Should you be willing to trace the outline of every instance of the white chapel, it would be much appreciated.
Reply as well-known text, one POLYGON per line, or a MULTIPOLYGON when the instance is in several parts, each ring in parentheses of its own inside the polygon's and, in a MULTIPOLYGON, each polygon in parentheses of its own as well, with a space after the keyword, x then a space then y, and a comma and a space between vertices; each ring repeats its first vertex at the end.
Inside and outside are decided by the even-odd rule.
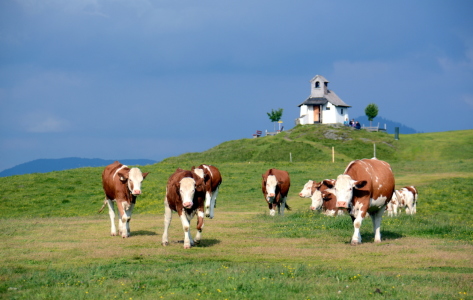
POLYGON ((348 111, 349 106, 342 100, 331 90, 328 89, 328 85, 329 81, 321 75, 317 75, 310 80, 311 88, 311 92, 309 97, 304 102, 299 105, 300 109, 300 117, 296 119, 296 123, 301 125, 318 123, 327 124, 342 123, 349 118, 348 111))

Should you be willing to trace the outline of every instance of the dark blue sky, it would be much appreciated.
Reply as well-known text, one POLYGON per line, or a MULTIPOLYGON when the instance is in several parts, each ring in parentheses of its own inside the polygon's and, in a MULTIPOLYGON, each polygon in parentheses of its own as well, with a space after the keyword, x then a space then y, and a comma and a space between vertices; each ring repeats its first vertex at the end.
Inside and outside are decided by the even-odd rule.
POLYGON ((330 81, 329 87, 351 106, 350 117, 362 116, 368 103, 377 103, 381 116, 424 132, 473 129, 473 1, 324 1, 311 0, 285 1, 127 1, 80 0, 64 1, 6 0, 0 2, 0 170, 38 158, 78 157, 111 159, 134 158, 161 159, 187 152, 204 151, 224 141, 250 137, 255 130, 274 129, 266 113, 282 107, 285 129, 291 128, 299 114, 298 106, 310 95, 309 80, 318 73, 330 81))

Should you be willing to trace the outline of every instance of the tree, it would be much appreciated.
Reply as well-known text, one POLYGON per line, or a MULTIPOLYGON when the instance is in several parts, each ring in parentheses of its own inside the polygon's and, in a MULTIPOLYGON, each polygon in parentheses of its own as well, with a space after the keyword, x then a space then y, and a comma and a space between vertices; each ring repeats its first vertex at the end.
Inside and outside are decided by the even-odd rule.
MULTIPOLYGON (((271 113, 267 113, 268 117, 270 118, 271 122, 276 122, 280 121, 282 116, 283 110, 284 109, 280 108, 277 110, 272 109, 271 113)), ((274 126, 275 128, 275 125, 274 126)))
POLYGON ((376 104, 372 103, 370 103, 365 109, 365 114, 370 122, 370 126, 371 128, 371 123, 373 120, 378 114, 378 107, 376 104))

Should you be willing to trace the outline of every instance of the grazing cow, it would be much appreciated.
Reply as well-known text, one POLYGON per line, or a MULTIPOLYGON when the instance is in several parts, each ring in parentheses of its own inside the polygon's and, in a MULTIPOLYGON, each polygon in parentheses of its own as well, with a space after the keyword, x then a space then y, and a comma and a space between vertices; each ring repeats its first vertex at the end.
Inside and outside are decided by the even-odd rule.
POLYGON ((333 188, 333 191, 337 198, 337 207, 348 208, 352 218, 354 226, 354 233, 351 240, 351 244, 354 245, 361 243, 361 239, 360 228, 363 220, 367 213, 371 216, 375 233, 374 242, 381 242, 381 236, 380 229, 382 216, 385 210, 386 204, 390 201, 394 191, 395 183, 394 177, 390 165, 386 162, 375 159, 364 159, 352 161, 346 168, 344 174, 339 175, 336 180, 324 180, 324 182, 329 188, 333 188))
POLYGON ((305 198, 311 198, 312 202, 311 203, 310 210, 315 210, 322 209, 323 213, 328 216, 342 215, 346 209, 338 208, 336 206, 336 197, 331 191, 328 186, 323 183, 325 182, 317 182, 309 180, 299 194, 300 197, 305 198))
POLYGON ((99 211, 100 213, 107 204, 109 208, 109 214, 111 222, 111 235, 113 236, 117 235, 115 224, 114 202, 116 201, 119 215, 118 221, 119 223, 119 234, 124 238, 130 237, 130 229, 129 224, 137 196, 141 194, 141 183, 149 173, 142 173, 139 168, 130 168, 116 161, 108 166, 106 166, 102 174, 102 182, 105 195, 104 205, 99 211))
POLYGON ((286 207, 289 211, 291 209, 287 203, 287 195, 289 191, 290 185, 290 178, 288 172, 272 168, 265 172, 262 176, 262 191, 266 200, 268 204, 271 216, 275 216, 275 208, 278 207, 278 214, 283 215, 286 207))
POLYGON ((195 239, 195 243, 199 243, 201 239, 201 233, 203 228, 204 218, 205 185, 204 180, 193 172, 187 170, 177 169, 169 178, 166 189, 166 194, 164 202, 165 209, 164 220, 164 231, 162 237, 162 246, 168 246, 168 230, 172 217, 172 211, 176 211, 180 217, 184 233, 184 249, 188 249, 195 244, 190 231, 190 222, 197 212, 198 217, 197 222, 197 233, 195 239))
MULTIPOLYGON (((398 206, 400 208, 405 207, 406 213, 412 215, 416 213, 416 206, 418 194, 417 189, 413 186, 406 186, 399 190, 396 190, 393 194, 392 202, 394 198, 396 203, 392 206, 392 212, 397 215, 398 206)), ((389 206, 388 209, 388 215, 392 215, 389 211, 389 206)))
POLYGON ((211 219, 214 217, 214 209, 216 206, 216 199, 218 195, 220 185, 222 181, 221 173, 219 171, 215 166, 202 164, 196 168, 193 166, 191 170, 204 179, 206 188, 205 203, 205 216, 211 219))

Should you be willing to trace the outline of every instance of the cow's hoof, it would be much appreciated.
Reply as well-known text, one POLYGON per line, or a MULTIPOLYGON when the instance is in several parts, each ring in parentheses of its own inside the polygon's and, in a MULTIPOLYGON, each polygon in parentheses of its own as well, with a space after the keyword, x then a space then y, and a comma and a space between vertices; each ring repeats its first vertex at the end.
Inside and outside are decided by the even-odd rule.
POLYGON ((195 239, 194 244, 200 244, 201 241, 200 240, 196 240, 195 239))
POLYGON ((168 246, 169 244, 167 241, 166 242, 162 242, 162 246, 168 246))
POLYGON ((191 245, 184 245, 184 249, 190 249, 191 247, 191 245))
POLYGON ((357 242, 359 241, 354 240, 352 241, 351 242, 352 247, 353 246, 356 246, 362 243, 357 242))
POLYGON ((116 236, 117 234, 113 232, 112 231, 111 236, 116 236))

